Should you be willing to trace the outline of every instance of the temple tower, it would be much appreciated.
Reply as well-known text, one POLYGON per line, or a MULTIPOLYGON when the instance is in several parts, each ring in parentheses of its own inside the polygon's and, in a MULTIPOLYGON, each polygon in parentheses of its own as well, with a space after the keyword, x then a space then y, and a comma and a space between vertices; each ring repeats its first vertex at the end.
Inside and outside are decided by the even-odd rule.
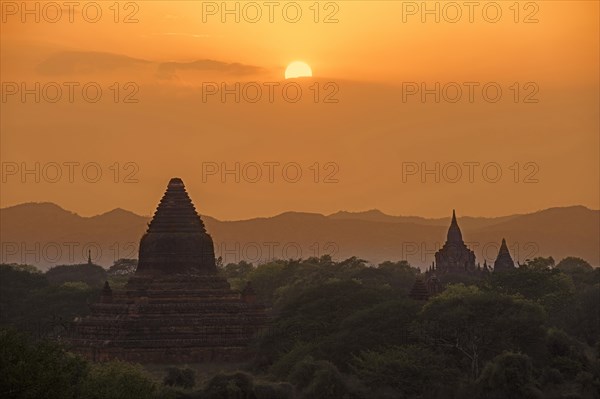
POLYGON ((499 251, 498 255, 494 263, 494 272, 509 271, 515 269, 515 265, 513 260, 508 249, 505 239, 503 237, 499 251))
POLYGON ((218 276, 214 255, 213 242, 186 191, 180 178, 172 178, 140 243, 138 268, 123 289, 113 289, 106 282, 99 302, 91 306, 91 315, 75 323, 74 337, 70 340, 74 350, 93 360, 119 359, 145 363, 192 363, 208 361, 247 361, 252 354, 248 346, 254 336, 268 321, 264 307, 256 299, 250 287, 243 296, 232 290, 226 279, 218 276))
POLYGON ((451 223, 447 233, 447 240, 443 247, 435 254, 436 265, 435 266, 436 271, 441 274, 448 273, 471 273, 476 271, 475 258, 475 254, 465 244, 462 237, 462 234, 457 222, 455 211, 453 211, 451 223))

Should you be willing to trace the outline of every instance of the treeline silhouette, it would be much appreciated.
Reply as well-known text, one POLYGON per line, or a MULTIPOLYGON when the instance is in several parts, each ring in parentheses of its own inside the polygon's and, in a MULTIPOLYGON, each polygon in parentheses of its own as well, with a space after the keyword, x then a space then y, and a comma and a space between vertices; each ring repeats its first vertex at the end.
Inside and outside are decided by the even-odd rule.
POLYGON ((56 267, 43 274, 28 265, 0 265, 0 352, 1 372, 0 393, 1 397, 92 398, 496 398, 600 398, 600 269, 593 269, 585 260, 569 257, 555 264, 552 258, 530 259, 513 271, 487 274, 480 278, 456 275, 446 277, 446 290, 425 302, 412 300, 408 295, 420 271, 404 261, 382 263, 374 267, 355 257, 336 262, 327 256, 302 260, 279 260, 256 266, 242 261, 225 265, 218 261, 220 273, 228 279, 233 288, 241 290, 250 280, 259 300, 269 306, 273 322, 254 340, 255 357, 239 371, 199 376, 193 365, 162 369, 160 378, 137 366, 120 362, 92 364, 70 353, 61 343, 73 318, 87 315, 89 304, 95 301, 105 280, 115 289, 123 286, 135 268, 135 259, 118 260, 108 271, 91 264, 56 267))

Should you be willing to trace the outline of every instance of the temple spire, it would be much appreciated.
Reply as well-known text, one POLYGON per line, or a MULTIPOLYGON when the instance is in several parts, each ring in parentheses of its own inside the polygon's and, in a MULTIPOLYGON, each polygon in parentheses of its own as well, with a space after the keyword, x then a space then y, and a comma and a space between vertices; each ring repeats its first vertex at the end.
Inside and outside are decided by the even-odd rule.
POLYGON ((453 208, 453 211, 451 223, 448 232, 447 237, 447 241, 451 243, 463 243, 462 234, 458 225, 456 217, 455 211, 453 208))
POLYGON ((447 232, 447 239, 442 248, 435 253, 435 268, 440 274, 451 273, 471 273, 476 272, 477 268, 475 261, 475 253, 467 247, 463 240, 462 234, 458 224, 455 210, 453 208, 451 222, 447 232))
POLYGON ((505 240, 503 237, 499 251, 498 255, 494 264, 494 271, 505 271, 510 270, 515 268, 514 262, 511 256, 505 240))

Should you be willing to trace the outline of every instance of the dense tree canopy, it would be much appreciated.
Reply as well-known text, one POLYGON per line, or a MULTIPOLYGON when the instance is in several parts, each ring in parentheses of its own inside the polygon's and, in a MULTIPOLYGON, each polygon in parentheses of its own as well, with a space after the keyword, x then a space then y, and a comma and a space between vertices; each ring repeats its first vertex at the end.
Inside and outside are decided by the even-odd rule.
POLYGON ((54 285, 60 285, 66 282, 83 282, 93 287, 101 287, 107 279, 107 272, 100 266, 92 264, 80 264, 78 265, 62 265, 56 266, 48 270, 45 274, 48 281, 54 285))
POLYGON ((406 262, 385 262, 375 267, 356 257, 337 262, 327 257, 274 261, 256 266, 245 262, 220 265, 219 272, 239 291, 250 281, 259 299, 270 309, 271 323, 253 342, 254 357, 241 371, 205 374, 190 366, 164 368, 161 375, 150 375, 138 366, 118 362, 91 364, 44 338, 59 342, 73 318, 87 315, 89 304, 98 299, 100 277, 109 279, 112 287, 123 285, 134 269, 135 260, 119 260, 106 275, 90 268, 95 283, 78 267, 62 267, 44 274, 27 265, 0 265, 0 327, 10 326, 30 333, 35 339, 5 329, 0 334, 1 393, 9 393, 9 397, 172 398, 410 398, 455 399, 512 398, 574 398, 599 399, 600 385, 600 271, 578 258, 566 258, 557 263, 551 258, 535 258, 510 271, 469 276, 454 275, 445 279, 445 290, 426 301, 414 301, 407 296, 420 272, 406 262))

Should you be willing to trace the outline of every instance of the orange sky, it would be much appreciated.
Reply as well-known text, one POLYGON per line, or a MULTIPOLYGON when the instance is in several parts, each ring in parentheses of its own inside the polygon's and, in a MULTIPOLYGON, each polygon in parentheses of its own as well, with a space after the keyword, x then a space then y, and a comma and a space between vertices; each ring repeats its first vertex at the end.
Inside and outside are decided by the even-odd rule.
POLYGON ((235 15, 207 14, 222 2, 160 1, 119 2, 118 16, 111 0, 98 2, 102 13, 97 23, 87 22, 95 17, 94 6, 80 1, 72 15, 66 5, 56 23, 53 3, 38 3, 39 15, 25 13, 20 2, 2 1, 1 47, 2 95, 1 109, 2 207, 30 201, 51 201, 86 216, 120 207, 144 214, 152 213, 171 175, 183 177, 200 212, 224 219, 250 218, 291 210, 327 213, 378 208, 390 214, 444 216, 454 207, 469 215, 498 215, 576 204, 599 208, 599 9, 596 1, 521 1, 479 2, 469 22, 469 8, 461 6, 462 17, 454 24, 455 11, 445 2, 427 2, 427 9, 440 8, 439 23, 433 14, 422 16, 421 2, 365 1, 319 2, 277 2, 271 23, 268 8, 258 1, 263 18, 254 23, 247 21, 255 15, 248 2, 238 2, 240 22, 235 22, 235 15), (296 59, 311 65, 315 77, 301 80, 302 99, 291 104, 281 90, 285 66, 296 59), (220 92, 203 99, 207 86, 236 85, 248 89, 237 104, 232 94, 221 101, 220 92), (432 93, 422 101, 419 93, 402 100, 407 87, 436 86, 448 89, 437 104, 432 93), (448 102, 456 85, 466 90, 465 81, 478 83, 472 103, 465 92, 457 103, 448 102), (103 90, 98 103, 85 101, 80 88, 93 81, 103 90), (483 98, 481 87, 492 82, 504 92, 496 104, 483 98), (21 82, 33 87, 40 83, 40 103, 32 93, 21 99, 21 82), (261 101, 250 102, 253 80, 263 89, 261 101), (234 175, 209 174, 215 168, 239 169, 239 183, 234 175), (292 17, 298 7, 303 14, 297 23, 285 21, 284 7, 292 17), (52 104, 53 82, 63 88, 61 99, 52 104), (69 102, 65 82, 75 83, 74 102, 69 102), (268 101, 265 83, 275 85, 273 102, 268 101), (423 168, 435 169, 438 164, 439 174, 419 175, 423 168), (34 174, 20 174, 39 165, 39 183, 34 174), (502 12, 498 22, 492 23, 496 3, 502 12), (92 172, 99 168, 103 174, 96 183, 92 172), (295 183, 293 173, 299 169, 303 175, 295 183), (257 164, 263 177, 254 181, 257 164), (128 94, 138 103, 123 103, 128 94), (60 165, 61 178, 55 179, 56 165, 60 165), (69 182, 69 164, 76 174, 69 182), (495 182, 494 173, 499 170, 503 175, 495 182), (328 15, 338 22, 323 23, 328 15), (455 179, 458 164, 462 177, 455 179), (118 86, 119 102, 113 101, 118 86), (318 86, 319 100, 313 98, 318 86))

